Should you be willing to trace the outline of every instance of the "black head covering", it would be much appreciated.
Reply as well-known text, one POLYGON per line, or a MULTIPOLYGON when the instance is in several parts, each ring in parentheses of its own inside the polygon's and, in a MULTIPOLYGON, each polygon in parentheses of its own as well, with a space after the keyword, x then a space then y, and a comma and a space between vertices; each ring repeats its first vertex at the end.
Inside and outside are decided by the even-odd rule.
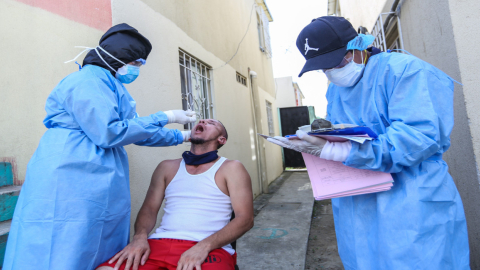
MULTIPOLYGON (((141 58, 146 60, 152 48, 152 46, 148 39, 143 36, 134 28, 125 23, 112 26, 101 38, 99 42, 100 46, 112 55, 125 63, 131 62, 141 58)), ((89 64, 99 66, 108 70, 114 75, 116 74, 100 59, 95 50, 91 50, 86 56, 83 62, 83 66, 89 64)), ((123 64, 109 56, 99 48, 97 50, 103 58, 110 66, 116 70, 123 66, 123 64)))

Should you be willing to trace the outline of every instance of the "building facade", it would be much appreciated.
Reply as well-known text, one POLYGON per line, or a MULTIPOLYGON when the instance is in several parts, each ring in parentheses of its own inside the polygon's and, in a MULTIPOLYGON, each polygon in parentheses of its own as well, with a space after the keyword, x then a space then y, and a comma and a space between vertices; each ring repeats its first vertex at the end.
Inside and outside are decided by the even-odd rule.
MULTIPOLYGON (((219 152, 222 156, 241 161, 251 176, 254 196, 267 192, 268 186, 283 170, 280 148, 257 139, 256 133, 279 135, 278 118, 268 25, 273 20, 264 0, 215 0, 206 2, 181 0, 96 0, 74 1, 51 0, 45 1, 23 0, 0 0, 0 50, 4 51, 4 63, 12 63, 0 66, 0 123, 0 160, 15 165, 15 182, 20 185, 25 178, 27 164, 46 129, 42 122, 46 114, 44 109, 46 98, 59 81, 69 74, 78 70, 77 64, 63 62, 74 58, 81 50, 73 46, 95 47, 103 33, 113 25, 125 22, 139 30, 153 44, 153 49, 138 79, 126 87, 137 103, 137 111, 141 117, 160 111, 191 108, 196 110, 200 117, 219 119, 226 127, 229 134, 229 141, 219 152)), ((162 160, 179 158, 191 146, 187 143, 175 147, 161 148, 130 146, 125 147, 129 155, 132 204, 132 224, 143 201, 154 169, 162 160)), ((167 127, 183 130, 190 127, 174 124, 167 127)), ((76 61, 82 64, 83 56, 76 61)))
POLYGON ((480 269, 480 176, 479 172, 480 156, 480 96, 479 92, 480 78, 480 55, 474 47, 480 40, 480 19, 478 15, 480 11, 480 2, 475 0, 381 0, 365 1, 343 0, 329 0, 327 14, 346 17, 359 32, 369 32, 376 36, 375 46, 385 49, 403 49, 440 69, 463 85, 455 84, 454 105, 455 125, 451 135, 451 147, 444 155, 444 160, 449 164, 449 171, 455 182, 463 201, 469 234, 469 239, 472 269, 480 269), (382 42, 382 35, 386 38, 382 42))
POLYGON ((277 101, 277 105, 279 108, 286 107, 303 106, 303 100, 305 98, 299 86, 296 82, 293 82, 293 78, 290 76, 286 76, 288 77, 283 77, 275 78, 276 93, 277 101))

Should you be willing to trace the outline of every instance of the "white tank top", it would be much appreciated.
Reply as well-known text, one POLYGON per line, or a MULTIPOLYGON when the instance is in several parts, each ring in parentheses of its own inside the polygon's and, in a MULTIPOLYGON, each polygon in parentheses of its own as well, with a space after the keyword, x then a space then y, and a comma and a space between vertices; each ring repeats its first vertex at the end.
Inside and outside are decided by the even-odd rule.
MULTIPOLYGON (((225 157, 221 157, 212 167, 205 172, 200 174, 194 175, 189 174, 186 169, 184 160, 182 159, 180 166, 175 176, 165 190, 165 202, 164 213, 161 224, 149 238, 166 238, 187 240, 194 241, 200 241, 219 231, 229 223, 232 213, 232 209, 230 197, 223 193, 218 187, 215 182, 215 174, 226 159, 225 157)), ((235 253, 230 244, 222 247, 232 255, 235 253)))

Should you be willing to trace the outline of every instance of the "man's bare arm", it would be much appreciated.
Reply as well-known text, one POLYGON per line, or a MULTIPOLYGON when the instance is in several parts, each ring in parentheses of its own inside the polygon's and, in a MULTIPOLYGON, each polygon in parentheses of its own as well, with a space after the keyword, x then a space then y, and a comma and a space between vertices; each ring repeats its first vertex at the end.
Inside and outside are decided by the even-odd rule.
POLYGON ((136 219, 135 226, 135 233, 131 243, 127 245, 124 249, 115 255, 109 262, 110 263, 117 261, 114 269, 117 270, 126 259, 126 265, 125 270, 129 270, 131 266, 133 270, 137 270, 139 264, 144 265, 150 253, 150 248, 148 242, 148 233, 154 228, 159 210, 165 195, 165 174, 167 171, 168 165, 173 161, 162 161, 157 167, 152 175, 151 182, 144 201, 136 219))
POLYGON ((226 161, 225 171, 230 173, 225 174, 227 185, 233 209, 235 213, 235 218, 223 228, 219 231, 203 240, 182 254, 178 264, 177 270, 197 268, 197 270, 201 270, 201 266, 210 251, 224 246, 236 240, 253 227, 254 220, 253 201, 253 196, 250 176, 243 165, 237 161, 226 161))
POLYGON ((209 251, 222 247, 236 240, 253 227, 254 221, 253 196, 250 176, 243 165, 238 161, 231 160, 225 169, 230 173, 226 175, 227 185, 232 205, 233 210, 235 214, 235 218, 221 230, 200 242, 204 245, 208 246, 209 251))
POLYGON ((168 164, 173 162, 169 160, 160 163, 157 167, 152 175, 151 182, 144 201, 140 209, 135 222, 135 232, 134 237, 147 238, 149 233, 152 231, 155 225, 158 214, 165 195, 166 182, 165 175, 168 169, 168 164))

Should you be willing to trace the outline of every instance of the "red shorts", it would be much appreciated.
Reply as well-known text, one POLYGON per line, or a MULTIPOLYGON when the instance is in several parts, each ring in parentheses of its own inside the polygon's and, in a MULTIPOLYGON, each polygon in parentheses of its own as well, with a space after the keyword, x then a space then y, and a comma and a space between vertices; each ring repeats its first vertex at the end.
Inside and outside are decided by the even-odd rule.
MULTIPOLYGON (((148 259, 144 265, 139 265, 139 270, 176 270, 178 261, 183 253, 195 245, 197 242, 185 240, 169 239, 148 239, 151 251, 148 259)), ((236 263, 236 253, 231 256, 228 252, 221 248, 211 251, 202 266, 202 270, 233 270, 236 263)), ((110 265, 108 261, 98 266, 109 266, 113 268, 116 262, 110 265)), ((124 262, 120 268, 120 270, 124 270, 126 262, 124 262)))

